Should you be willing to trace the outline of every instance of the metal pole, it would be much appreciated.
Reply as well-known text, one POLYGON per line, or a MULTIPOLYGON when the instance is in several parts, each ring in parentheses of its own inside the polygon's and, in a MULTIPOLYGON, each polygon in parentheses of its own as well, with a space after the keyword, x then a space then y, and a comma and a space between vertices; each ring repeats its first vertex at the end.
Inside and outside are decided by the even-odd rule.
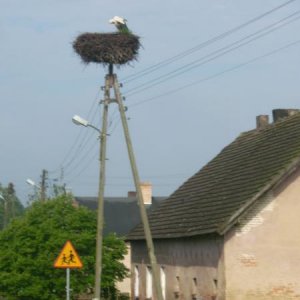
POLYGON ((66 271, 66 300, 70 300, 70 268, 67 268, 66 271))
POLYGON ((100 152, 99 154, 100 166, 99 182, 98 197, 97 225, 96 248, 95 278, 94 296, 93 300, 100 300, 101 290, 101 285, 102 263, 102 255, 103 233, 104 205, 104 198, 105 176, 106 147, 107 127, 107 122, 108 108, 110 93, 110 88, 109 75, 107 75, 105 79, 105 91, 104 95, 103 108, 102 129, 100 135, 100 152))
POLYGON ((144 228, 144 231, 147 244, 149 257, 152 269, 154 285, 155 292, 157 300, 163 300, 163 298, 160 280, 159 271, 154 251, 154 247, 147 215, 146 210, 144 204, 143 197, 140 185, 140 181, 132 144, 129 132, 125 110, 119 88, 117 77, 114 73, 112 77, 115 96, 118 104, 125 136, 132 172, 137 193, 141 217, 144 228))

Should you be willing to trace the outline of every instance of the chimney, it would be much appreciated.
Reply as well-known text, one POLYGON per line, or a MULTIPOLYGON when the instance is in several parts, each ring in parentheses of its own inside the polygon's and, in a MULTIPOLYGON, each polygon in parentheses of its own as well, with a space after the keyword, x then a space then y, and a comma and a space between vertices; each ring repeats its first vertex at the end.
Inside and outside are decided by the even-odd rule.
POLYGON ((272 111, 273 117, 273 121, 274 123, 285 118, 293 115, 299 112, 300 112, 300 110, 298 109, 275 109, 272 111))
POLYGON ((133 198, 137 196, 137 195, 136 191, 128 191, 128 195, 127 193, 128 198, 133 198))
POLYGON ((260 115, 256 117, 256 129, 262 129, 266 127, 269 123, 269 116, 267 115, 260 115))
MULTIPOLYGON (((140 182, 140 185, 144 202, 144 204, 152 204, 152 184, 149 182, 140 182)), ((135 191, 128 191, 128 192, 127 196, 130 198, 136 198, 137 196, 137 192, 135 191)))
POLYGON ((142 192, 144 203, 145 204, 152 204, 152 184, 149 182, 141 182, 140 184, 142 192))

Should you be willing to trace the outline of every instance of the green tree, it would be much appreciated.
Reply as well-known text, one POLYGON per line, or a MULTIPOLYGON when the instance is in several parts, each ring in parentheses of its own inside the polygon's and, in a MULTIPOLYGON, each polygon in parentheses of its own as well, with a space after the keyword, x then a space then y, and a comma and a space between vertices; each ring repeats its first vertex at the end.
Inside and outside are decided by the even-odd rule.
POLYGON ((0 229, 2 229, 7 226, 8 223, 14 218, 23 214, 24 208, 22 204, 16 195, 15 189, 13 183, 9 183, 7 187, 3 187, 0 183, 0 229))
MULTIPOLYGON (((65 295, 65 270, 53 268, 53 264, 66 240, 71 240, 83 262, 84 268, 71 270, 71 285, 73 297, 93 287, 95 257, 96 213, 81 207, 73 207, 71 198, 67 196, 61 196, 45 202, 34 202, 23 216, 12 221, 7 228, 0 233, 0 295, 9 300, 50 300, 63 299, 65 295)), ((113 235, 111 235, 104 239, 103 248, 103 270, 102 293, 111 295, 115 293, 115 282, 126 277, 128 270, 120 261, 126 253, 125 242, 113 235)))

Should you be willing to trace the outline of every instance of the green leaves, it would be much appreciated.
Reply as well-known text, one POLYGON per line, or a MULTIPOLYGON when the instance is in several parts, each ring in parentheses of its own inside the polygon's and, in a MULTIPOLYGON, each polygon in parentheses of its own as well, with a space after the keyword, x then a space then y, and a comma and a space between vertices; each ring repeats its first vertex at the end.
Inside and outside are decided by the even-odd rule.
MULTIPOLYGON (((26 211, 25 215, 12 221, 0 234, 0 295, 10 300, 42 300, 63 299, 65 295, 65 270, 55 269, 53 263, 67 240, 71 240, 84 265, 82 269, 71 270, 71 280, 72 296, 82 293, 94 285, 95 244, 96 234, 96 214, 82 207, 73 207, 71 197, 61 196, 45 202, 36 202, 26 211)), ((127 274, 127 269, 120 261, 126 252, 125 243, 113 234, 104 239, 103 252, 103 273, 102 288, 104 292, 109 290, 110 295, 115 289, 115 280, 124 278, 127 274)))

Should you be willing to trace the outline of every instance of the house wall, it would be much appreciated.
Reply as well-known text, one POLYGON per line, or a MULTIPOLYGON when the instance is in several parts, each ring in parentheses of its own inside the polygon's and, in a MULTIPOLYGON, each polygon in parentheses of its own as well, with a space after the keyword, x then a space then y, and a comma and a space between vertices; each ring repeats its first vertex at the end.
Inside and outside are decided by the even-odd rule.
MULTIPOLYGON (((119 291, 121 294, 130 296, 131 294, 131 276, 129 273, 129 276, 123 280, 116 283, 116 286, 119 291)), ((130 243, 126 243, 127 250, 127 254, 125 255, 123 260, 122 262, 130 271, 131 269, 131 248, 130 243)))
POLYGON ((260 205, 253 208, 241 219, 240 224, 225 235, 224 260, 226 283, 226 300, 261 300, 273 300, 300 299, 300 181, 300 173, 297 171, 271 192, 270 192, 260 201, 260 205))
MULTIPOLYGON (((179 239, 167 239, 154 241, 156 258, 160 269, 161 278, 163 287, 165 287, 163 292, 167 300, 175 299, 186 300, 190 299, 205 300, 211 300, 216 299, 217 294, 223 285, 223 279, 222 272, 218 272, 218 269, 223 270, 220 266, 222 255, 222 246, 223 240, 219 237, 214 236, 203 240, 197 238, 179 239)), ((131 241, 132 253, 132 299, 147 299, 146 295, 147 283, 147 270, 150 266, 146 248, 144 241, 131 241), (139 298, 134 298, 136 286, 134 286, 138 283, 139 298), (134 274, 139 274, 137 279, 134 274)))

